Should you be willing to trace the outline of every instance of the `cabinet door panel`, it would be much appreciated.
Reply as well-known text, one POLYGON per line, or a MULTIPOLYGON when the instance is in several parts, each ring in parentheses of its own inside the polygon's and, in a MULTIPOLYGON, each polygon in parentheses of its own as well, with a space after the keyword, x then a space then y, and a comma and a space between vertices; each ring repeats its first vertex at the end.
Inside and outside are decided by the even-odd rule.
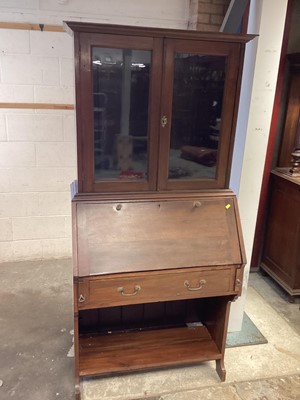
POLYGON ((189 43, 183 40, 167 40, 165 47, 165 65, 167 69, 163 81, 163 89, 161 134, 160 159, 164 161, 160 164, 159 183, 160 189, 191 189, 221 187, 225 187, 231 154, 232 137, 234 132, 232 124, 236 103, 234 78, 239 73, 238 59, 240 54, 239 45, 220 43, 216 44, 194 41, 189 43))
POLYGON ((95 181, 100 181, 118 180, 130 177, 134 179, 146 179, 148 162, 147 156, 148 148, 148 119, 149 93, 151 66, 151 52, 147 50, 138 50, 114 48, 93 47, 92 52, 93 74, 94 118, 94 173, 95 181))
POLYGON ((85 191, 153 190, 155 188, 157 161, 157 141, 154 136, 158 133, 154 128, 158 93, 159 89, 160 69, 156 67, 158 55, 161 51, 161 42, 152 38, 140 38, 112 35, 96 35, 82 34, 79 68, 80 79, 78 83, 80 88, 78 96, 79 106, 77 110, 81 115, 83 122, 78 128, 79 134, 79 147, 82 152, 82 159, 79 163, 79 181, 82 176, 85 191))

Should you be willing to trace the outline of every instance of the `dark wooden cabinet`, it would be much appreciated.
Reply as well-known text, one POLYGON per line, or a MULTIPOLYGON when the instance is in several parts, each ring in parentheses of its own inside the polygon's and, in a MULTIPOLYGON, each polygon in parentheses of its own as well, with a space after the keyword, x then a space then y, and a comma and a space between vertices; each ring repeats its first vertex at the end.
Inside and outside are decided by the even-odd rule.
POLYGON ((278 167, 272 171, 270 183, 270 196, 268 217, 266 223, 266 231, 261 264, 261 268, 273 278, 280 285, 285 289, 290 296, 290 301, 293 302, 295 295, 300 295, 300 175, 299 170, 300 148, 300 53, 294 53, 287 56, 289 64, 289 84, 287 100, 287 104, 278 167))
POLYGON ((262 260, 260 267, 279 283, 291 296, 291 301, 293 301, 293 296, 300 295, 300 177, 294 177, 290 175, 287 168, 278 168, 272 172, 271 181, 271 201, 267 224, 266 236, 262 260))
POLYGON ((92 376, 216 360, 218 375, 225 381, 224 353, 230 304, 241 292, 245 257, 237 204, 234 194, 228 188, 245 43, 254 36, 77 23, 69 22, 68 26, 74 34, 75 46, 78 183, 73 185, 72 215, 73 219, 73 243, 76 377, 78 394, 80 377, 92 376))

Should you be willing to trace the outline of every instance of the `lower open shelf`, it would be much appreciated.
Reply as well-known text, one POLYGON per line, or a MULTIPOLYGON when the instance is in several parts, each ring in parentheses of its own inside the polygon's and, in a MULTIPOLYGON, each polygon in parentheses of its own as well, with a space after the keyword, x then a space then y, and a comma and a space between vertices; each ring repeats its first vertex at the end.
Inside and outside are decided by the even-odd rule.
POLYGON ((205 326, 188 327, 180 327, 130 332, 113 332, 105 335, 101 334, 97 335, 82 335, 79 339, 79 375, 83 377, 120 372, 135 371, 145 369, 158 368, 177 365, 190 364, 211 360, 219 360, 223 357, 220 352, 205 326))

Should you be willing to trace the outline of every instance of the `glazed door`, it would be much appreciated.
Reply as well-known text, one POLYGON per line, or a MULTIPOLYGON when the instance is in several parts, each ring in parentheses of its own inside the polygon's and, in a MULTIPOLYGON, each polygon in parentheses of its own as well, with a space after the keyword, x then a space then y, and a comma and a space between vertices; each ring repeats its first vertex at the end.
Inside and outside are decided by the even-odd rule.
POLYGON ((81 33, 79 42, 80 54, 77 77, 80 89, 77 94, 77 111, 80 115, 78 130, 78 147, 80 150, 78 163, 79 190, 84 192, 143 191, 156 189, 160 95, 161 87, 161 74, 162 40, 149 37, 138 37, 81 33))
POLYGON ((228 173, 233 143, 233 123, 236 103, 236 78, 239 74, 240 44, 217 43, 169 39, 165 41, 164 54, 164 70, 162 92, 162 102, 160 119, 160 163, 158 179, 158 190, 178 190, 182 189, 191 190, 215 188, 225 188, 229 181, 228 173))

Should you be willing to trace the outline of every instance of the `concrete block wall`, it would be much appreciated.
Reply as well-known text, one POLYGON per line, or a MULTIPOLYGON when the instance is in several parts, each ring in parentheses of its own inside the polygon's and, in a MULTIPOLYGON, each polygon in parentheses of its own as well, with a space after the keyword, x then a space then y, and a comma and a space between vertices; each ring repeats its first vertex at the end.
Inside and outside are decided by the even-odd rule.
MULTIPOLYGON (((6 109, 1 107, 0 115, 0 261, 71 256, 70 198, 69 189, 70 182, 76 178, 75 111, 61 110, 6 109)), ((0 36, 0 55, 1 79, 0 102, 59 103, 74 104, 73 43, 72 38, 65 33, 6 29, 2 29, 0 36)))
MULTIPOLYGON (((0 262, 71 256, 70 184, 76 177, 76 145, 75 114, 74 110, 44 110, 0 108, 0 262)), ((64 32, 56 32, 10 29, 0 29, 0 103, 45 103, 74 105, 74 75, 73 38, 64 32)), ((117 0, 112 3, 110 0, 63 1, 51 0, 12 0, 0 2, 0 22, 55 24, 61 26, 63 20, 88 20, 92 22, 99 22, 177 28, 186 28, 188 18, 189 0, 154 0, 150 3, 137 0, 117 0)))

